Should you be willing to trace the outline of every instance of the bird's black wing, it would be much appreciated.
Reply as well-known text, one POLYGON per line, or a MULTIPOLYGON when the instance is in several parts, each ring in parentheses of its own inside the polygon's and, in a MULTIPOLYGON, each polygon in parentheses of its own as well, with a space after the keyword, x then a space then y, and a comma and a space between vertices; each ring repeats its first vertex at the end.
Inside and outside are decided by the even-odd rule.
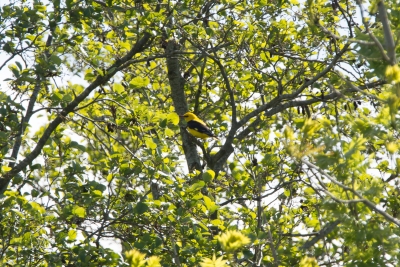
POLYGON ((201 123, 194 120, 192 120, 188 122, 187 123, 188 128, 193 129, 201 133, 207 134, 208 135, 212 137, 216 136, 211 132, 211 131, 206 125, 202 124, 201 123))

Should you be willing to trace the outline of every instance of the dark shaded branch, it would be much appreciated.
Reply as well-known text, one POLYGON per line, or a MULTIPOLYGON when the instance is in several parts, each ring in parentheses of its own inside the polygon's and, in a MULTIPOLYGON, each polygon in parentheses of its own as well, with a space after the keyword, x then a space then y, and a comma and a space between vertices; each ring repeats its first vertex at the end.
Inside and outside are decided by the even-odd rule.
POLYGON ((356 1, 359 6, 363 24, 367 33, 369 36, 373 41, 379 50, 382 56, 385 61, 389 62, 391 61, 387 54, 386 54, 384 49, 382 45, 376 37, 370 30, 368 23, 364 15, 364 11, 363 8, 362 3, 360 0, 356 0, 356 1))
POLYGON ((383 28, 384 38, 389 59, 390 59, 390 64, 392 65, 396 65, 397 63, 396 56, 395 45, 393 37, 390 26, 390 23, 387 16, 387 12, 384 4, 382 0, 380 0, 378 3, 379 17, 381 21, 383 28))
MULTIPOLYGON (((283 100, 290 100, 295 98, 309 86, 313 84, 325 75, 330 71, 331 71, 338 61, 347 50, 350 44, 346 44, 340 52, 333 58, 331 63, 323 70, 301 86, 294 92, 290 94, 284 94, 276 97, 269 102, 263 105, 251 112, 241 119, 238 123, 238 128, 244 125, 252 118, 259 115, 262 112, 266 110, 275 106, 283 100)), ((237 129, 234 129, 235 133, 237 129)))
MULTIPOLYGON (((30 95, 28 106, 24 116, 22 116, 17 136, 16 136, 11 155, 11 158, 15 160, 9 163, 9 167, 13 168, 16 164, 22 141, 22 137, 31 118, 34 113, 33 110, 37 100, 40 90, 42 87, 42 83, 45 79, 43 73, 36 71, 36 79, 34 89, 31 96, 30 95)), ((52 43, 53 36, 50 34, 47 39, 44 53, 44 57, 49 58, 49 53, 48 49, 52 43)), ((1 187, 0 190, 1 193, 1 187)))
POLYGON ((31 48, 36 44, 36 40, 44 34, 48 29, 47 27, 46 29, 45 29, 37 34, 33 40, 24 48, 22 48, 18 50, 14 50, 14 51, 8 59, 4 61, 2 65, 0 66, 0 70, 3 69, 4 66, 6 66, 6 64, 12 60, 15 56, 20 55, 24 52, 31 48))
POLYGON ((355 195, 358 199, 352 200, 342 200, 335 197, 331 194, 330 193, 328 194, 330 197, 335 199, 335 200, 340 202, 346 204, 354 202, 361 202, 371 209, 377 213, 381 214, 386 220, 395 224, 400 227, 400 220, 397 220, 399 219, 393 217, 384 211, 377 207, 377 205, 367 199, 365 199, 362 195, 352 188, 349 187, 345 185, 340 182, 335 178, 326 173, 326 172, 315 165, 303 159, 302 158, 301 162, 308 166, 311 169, 313 169, 317 171, 322 175, 327 178, 333 183, 345 190, 350 192, 355 195))
POLYGON ((324 238, 330 233, 340 224, 340 220, 338 219, 334 221, 327 224, 318 232, 316 236, 304 243, 301 249, 306 250, 313 246, 315 244, 320 240, 324 238))
POLYGON ((285 233, 280 233, 278 234, 282 236, 295 237, 302 237, 315 236, 319 234, 319 232, 315 232, 306 234, 301 234, 285 233))
POLYGON ((89 96, 89 94, 99 86, 104 84, 110 80, 117 72, 119 66, 123 64, 127 61, 131 59, 135 54, 140 52, 144 50, 146 46, 151 40, 151 34, 146 32, 143 36, 125 56, 118 60, 111 66, 107 70, 104 76, 99 76, 79 95, 62 110, 58 115, 48 126, 38 141, 36 147, 20 162, 10 171, 0 178, 0 193, 2 193, 6 190, 9 183, 12 178, 25 168, 38 156, 53 132, 64 120, 68 115, 71 112, 85 99, 89 96))
MULTIPOLYGON (((181 70, 180 63, 178 57, 167 57, 166 60, 168 72, 168 78, 171 89, 171 95, 174 105, 176 111, 180 116, 188 111, 188 105, 186 100, 186 96, 184 91, 184 87, 185 81, 181 74, 181 70)), ((180 133, 182 138, 182 145, 188 165, 189 170, 194 168, 200 170, 201 168, 200 159, 196 149, 196 144, 190 140, 191 137, 188 132, 181 127, 180 133)), ((166 53, 168 54, 172 54, 178 49, 178 45, 175 41, 171 40, 167 42, 166 53)))
MULTIPOLYGON (((301 86, 294 92, 290 94, 284 94, 276 96, 275 98, 246 115, 234 126, 233 123, 225 142, 221 149, 216 153, 212 159, 213 170, 218 173, 222 169, 223 165, 233 151, 233 147, 232 144, 238 129, 248 123, 250 119, 260 115, 260 113, 265 111, 265 116, 271 116, 287 108, 296 106, 296 102, 288 102, 279 106, 282 101, 295 99, 309 86, 313 84, 333 69, 336 64, 349 47, 351 43, 349 43, 344 46, 342 50, 338 52, 329 65, 323 70, 301 86)), ((252 130, 256 128, 261 121, 261 119, 259 118, 254 121, 235 137, 239 140, 244 139, 252 130)), ((312 99, 306 100, 303 104, 307 105, 322 101, 322 99, 316 98, 312 99)), ((333 99, 341 95, 337 93, 333 93, 323 99, 327 100, 333 99)))
POLYGON ((198 114, 199 108, 200 101, 199 101, 201 94, 203 86, 204 77, 204 73, 207 61, 207 57, 205 57, 203 61, 203 62, 200 73, 199 78, 199 83, 197 91, 195 95, 195 98, 194 113, 198 114))
MULTIPOLYGON (((203 52, 190 52, 190 54, 199 54, 199 56, 191 65, 185 72, 185 74, 189 75, 198 64, 199 63, 206 58, 207 55, 202 48, 198 46, 189 39, 187 41, 197 48, 203 52)), ((223 48, 231 46, 232 44, 231 42, 227 42, 227 43, 222 44, 214 47, 208 50, 208 52, 211 52, 218 51, 223 48)), ((175 51, 172 53, 177 54, 187 54, 187 52, 181 51, 175 51)), ((183 30, 182 27, 181 30, 183 30)))
POLYGON ((238 201, 238 202, 243 201, 249 200, 260 201, 265 198, 272 195, 273 194, 282 188, 286 185, 293 184, 291 183, 301 182, 301 179, 297 179, 299 180, 288 181, 290 182, 284 182, 277 185, 277 186, 273 188, 272 187, 273 191, 263 195, 256 197, 244 197, 232 198, 216 205, 220 206, 224 206, 233 202, 238 201))
POLYGON ((279 266, 279 261, 278 254, 273 242, 273 238, 269 224, 268 226, 267 224, 268 241, 268 242, 270 246, 274 261, 274 266, 277 267, 279 266))
MULTIPOLYGON (((305 100, 294 100, 286 102, 282 104, 277 105, 264 113, 266 116, 270 117, 283 111, 289 108, 306 106, 314 104, 320 102, 325 102, 332 101, 339 98, 344 94, 349 93, 359 92, 362 90, 370 89, 386 84, 386 81, 382 80, 384 81, 379 81, 353 88, 353 87, 347 89, 340 92, 339 91, 335 91, 328 95, 324 96, 324 99, 317 97, 305 100)), ((261 121, 260 117, 257 117, 251 124, 238 134, 234 137, 239 141, 243 140, 245 138, 252 132, 256 129, 261 121)))
POLYGON ((232 108, 232 125, 236 125, 237 123, 236 108, 234 97, 234 93, 231 87, 230 83, 229 78, 225 70, 225 68, 218 58, 215 56, 217 51, 222 48, 230 46, 231 44, 230 42, 222 44, 218 46, 214 47, 207 51, 203 48, 195 44, 195 43, 188 39, 189 43, 190 43, 195 47, 202 51, 205 54, 201 56, 204 57, 208 57, 214 61, 218 66, 220 70, 223 77, 226 88, 228 90, 229 96, 229 101, 232 108), (211 53, 215 54, 214 55, 214 56, 210 54, 211 53))
POLYGON ((237 122, 236 108, 234 96, 234 93, 231 87, 229 79, 224 67, 218 58, 214 56, 208 55, 218 66, 222 75, 223 78, 229 95, 229 99, 230 105, 232 109, 232 128, 236 128, 237 122))
MULTIPOLYGON (((290 54, 292 51, 276 51, 276 49, 274 48, 263 48, 262 51, 267 52, 272 52, 276 55, 291 59, 298 60, 304 62, 324 63, 326 63, 325 61, 317 59, 303 58, 299 56, 290 54)), ((268 73, 264 73, 262 74, 266 74, 268 73)))
POLYGON ((337 35, 332 32, 322 25, 321 25, 319 21, 316 21, 315 23, 321 30, 323 32, 327 35, 331 37, 332 39, 336 40, 340 40, 340 36, 337 35))

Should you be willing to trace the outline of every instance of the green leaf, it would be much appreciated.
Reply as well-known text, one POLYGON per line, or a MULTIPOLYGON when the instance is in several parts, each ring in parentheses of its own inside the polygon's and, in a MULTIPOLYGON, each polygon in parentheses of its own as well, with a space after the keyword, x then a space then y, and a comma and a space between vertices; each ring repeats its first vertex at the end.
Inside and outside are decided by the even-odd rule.
POLYGON ((8 42, 3 45, 3 50, 9 53, 11 53, 15 50, 13 48, 14 46, 12 42, 8 42))
POLYGON ((2 166, 1 167, 1 171, 4 172, 8 172, 8 171, 12 170, 12 168, 8 166, 4 165, 2 166))
POLYGON ((10 67, 9 68, 12 72, 16 78, 20 77, 20 72, 17 67, 13 64, 8 66, 10 67))
POLYGON ((193 192, 197 191, 201 189, 205 186, 205 182, 203 181, 199 181, 195 183, 188 189, 188 192, 193 192))
POLYGON ((40 212, 41 214, 45 213, 45 208, 39 204, 35 202, 30 202, 31 207, 35 210, 40 212))
POLYGON ((99 190, 93 190, 92 194, 93 192, 93 196, 94 195, 97 197, 102 197, 102 192, 99 190))
POLYGON ((145 141, 145 143, 148 148, 153 150, 157 148, 157 144, 153 142, 154 141, 150 138, 146 138, 145 141))
POLYGON ((81 218, 85 218, 86 216, 86 211, 83 207, 75 206, 73 209, 73 214, 81 218))
POLYGON ((179 119, 180 121, 178 114, 175 113, 171 113, 167 115, 168 122, 173 124, 174 125, 178 125, 179 123, 179 119))
POLYGON ((34 5, 34 7, 37 11, 41 12, 45 12, 46 10, 46 6, 42 5, 34 5))
POLYGON ((124 86, 122 84, 118 83, 114 83, 113 86, 113 90, 115 93, 122 94, 125 90, 124 86))
POLYGON ((68 231, 68 239, 71 241, 75 241, 77 236, 77 231, 74 229, 72 229, 68 231))
POLYGON ((89 81, 91 81, 95 79, 96 77, 96 75, 90 72, 89 72, 85 74, 84 79, 84 80, 89 81))
POLYGON ((171 137, 175 135, 176 133, 170 129, 168 128, 165 129, 165 134, 167 137, 171 137))
POLYGON ((203 173, 203 179, 205 182, 209 182, 213 180, 215 176, 215 172, 212 170, 207 170, 207 171, 203 173))
POLYGON ((139 215, 144 213, 148 211, 149 209, 149 207, 143 202, 139 202, 135 207, 136 214, 137 212, 139 215))
POLYGON ((167 119, 163 119, 165 120, 161 120, 160 125, 161 128, 165 128, 167 125, 167 119))
POLYGON ((31 192, 31 196, 34 197, 38 197, 40 193, 40 192, 34 189, 32 189, 31 192))
POLYGON ((16 61, 15 63, 21 72, 23 70, 22 66, 20 62, 16 61))
POLYGON ((129 87, 135 88, 139 88, 146 87, 150 82, 150 80, 148 78, 136 77, 132 79, 129 84, 131 86, 129 87))
POLYGON ((61 65, 62 61, 59 57, 53 54, 53 55, 50 56, 50 61, 57 65, 57 66, 61 65))
POLYGON ((86 152, 86 147, 82 145, 81 145, 75 141, 71 141, 70 143, 70 147, 73 148, 77 149, 82 152, 86 152))
POLYGON ((218 207, 209 197, 205 196, 203 196, 203 199, 206 207, 208 211, 212 212, 211 213, 217 210, 218 208, 218 207))

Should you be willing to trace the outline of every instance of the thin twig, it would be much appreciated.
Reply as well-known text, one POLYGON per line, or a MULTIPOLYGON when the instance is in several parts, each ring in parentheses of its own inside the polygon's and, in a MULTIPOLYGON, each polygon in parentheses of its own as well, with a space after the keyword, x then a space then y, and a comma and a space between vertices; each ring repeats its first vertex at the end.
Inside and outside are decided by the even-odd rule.
POLYGON ((390 58, 389 58, 384 49, 382 45, 376 37, 370 30, 367 20, 365 19, 364 12, 363 8, 362 3, 360 0, 356 0, 356 1, 359 6, 363 24, 367 33, 376 45, 381 53, 381 54, 385 61, 390 62, 391 62, 390 58))
POLYGON ((84 100, 88 97, 93 90, 109 81, 117 72, 119 67, 127 61, 131 59, 134 55, 143 51, 152 39, 150 33, 146 32, 143 36, 125 56, 119 59, 106 70, 106 74, 103 76, 100 75, 79 95, 64 108, 53 121, 49 123, 49 124, 33 149, 22 161, 17 164, 8 172, 3 175, 0 179, 0 195, 6 190, 8 185, 12 178, 16 175, 32 162, 41 152, 47 141, 59 125, 63 122, 70 112, 71 112, 84 100))
MULTIPOLYGON (((317 171, 322 175, 330 180, 331 182, 347 191, 349 191, 359 198, 359 200, 340 200, 337 198, 335 198, 339 201, 343 203, 361 202, 363 203, 372 210, 382 215, 386 220, 391 222, 395 224, 400 227, 400 221, 379 208, 372 202, 366 199, 359 193, 355 190, 343 184, 320 168, 304 159, 300 161, 309 167, 317 171)), ((330 196, 334 196, 331 193, 330 196)))

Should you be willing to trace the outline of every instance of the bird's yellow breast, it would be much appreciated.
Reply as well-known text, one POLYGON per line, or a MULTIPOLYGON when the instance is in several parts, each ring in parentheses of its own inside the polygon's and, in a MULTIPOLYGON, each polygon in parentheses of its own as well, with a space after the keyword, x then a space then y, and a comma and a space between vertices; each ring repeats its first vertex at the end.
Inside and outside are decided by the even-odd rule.
POLYGON ((204 133, 201 133, 194 129, 188 128, 187 129, 191 135, 196 136, 194 137, 205 139, 210 138, 210 136, 204 133))

